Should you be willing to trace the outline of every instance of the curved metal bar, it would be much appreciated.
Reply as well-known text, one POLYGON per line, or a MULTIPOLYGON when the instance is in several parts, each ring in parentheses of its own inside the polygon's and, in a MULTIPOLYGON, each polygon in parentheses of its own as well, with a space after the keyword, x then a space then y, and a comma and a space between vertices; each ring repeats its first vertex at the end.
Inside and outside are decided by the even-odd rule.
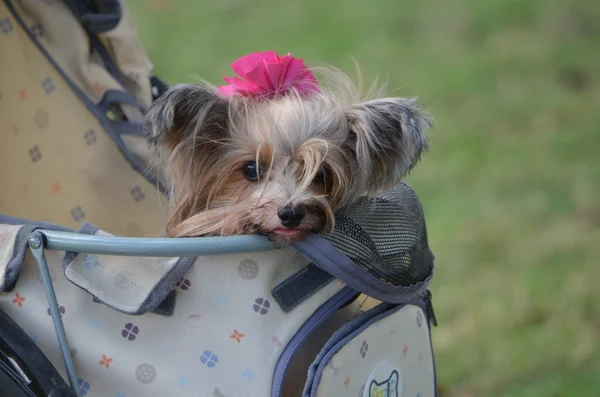
POLYGON ((267 237, 256 235, 212 237, 177 238, 143 238, 108 236, 98 236, 72 232, 67 232, 39 229, 40 233, 44 236, 45 249, 84 253, 106 255, 161 257, 190 257, 231 253, 265 251, 275 249, 275 245, 267 237))

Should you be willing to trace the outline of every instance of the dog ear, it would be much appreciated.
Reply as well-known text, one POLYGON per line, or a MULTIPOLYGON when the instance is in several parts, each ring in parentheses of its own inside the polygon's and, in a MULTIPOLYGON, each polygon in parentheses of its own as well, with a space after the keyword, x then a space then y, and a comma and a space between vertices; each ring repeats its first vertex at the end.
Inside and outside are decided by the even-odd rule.
MULTIPOLYGON (((226 134, 229 110, 229 103, 227 99, 218 95, 212 87, 189 84, 180 84, 169 88, 164 94, 157 98, 145 114, 142 130, 151 143, 164 149, 171 151, 186 140, 191 139, 197 145, 204 141, 212 141, 220 139, 226 134)), ((190 149, 196 145, 192 145, 190 149)))
POLYGON ((358 188, 373 194, 397 186, 401 180, 418 162, 422 153, 428 149, 428 140, 424 130, 432 126, 432 121, 429 116, 420 110, 415 99, 391 98, 383 98, 365 102, 351 107, 347 112, 347 116, 350 128, 350 135, 347 142, 348 148, 355 156, 359 168, 357 182, 358 188))

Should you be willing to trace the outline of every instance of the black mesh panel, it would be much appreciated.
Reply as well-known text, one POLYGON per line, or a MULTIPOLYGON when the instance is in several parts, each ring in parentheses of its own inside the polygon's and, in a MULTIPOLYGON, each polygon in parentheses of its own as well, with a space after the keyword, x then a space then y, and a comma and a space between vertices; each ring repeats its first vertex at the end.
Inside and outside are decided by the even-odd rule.
POLYGON ((426 279, 432 271, 433 259, 428 243, 426 228, 422 207, 414 191, 405 183, 397 188, 373 199, 365 199, 348 209, 337 214, 334 233, 323 232, 322 237, 351 259, 357 265, 381 280, 399 286, 409 286, 426 279))

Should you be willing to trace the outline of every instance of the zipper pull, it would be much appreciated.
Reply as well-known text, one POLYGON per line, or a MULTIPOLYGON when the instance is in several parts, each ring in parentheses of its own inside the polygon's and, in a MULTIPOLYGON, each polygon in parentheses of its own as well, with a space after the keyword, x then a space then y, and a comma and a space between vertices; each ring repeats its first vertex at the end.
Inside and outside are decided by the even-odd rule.
POLYGON ((432 300, 432 295, 431 291, 427 288, 425 296, 426 304, 426 308, 428 312, 431 322, 436 328, 438 324, 437 321, 433 307, 432 300))

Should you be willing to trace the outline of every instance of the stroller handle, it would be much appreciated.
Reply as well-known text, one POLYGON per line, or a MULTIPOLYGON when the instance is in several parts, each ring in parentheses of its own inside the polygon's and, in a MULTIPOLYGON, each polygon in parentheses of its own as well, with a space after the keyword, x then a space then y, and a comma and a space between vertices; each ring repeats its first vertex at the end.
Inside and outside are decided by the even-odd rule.
POLYGON ((130 256, 163 257, 191 257, 231 253, 265 251, 275 249, 275 245, 266 236, 253 235, 210 237, 172 238, 148 238, 105 236, 97 236, 80 233, 38 229, 34 233, 43 237, 45 249, 92 254, 130 256))

